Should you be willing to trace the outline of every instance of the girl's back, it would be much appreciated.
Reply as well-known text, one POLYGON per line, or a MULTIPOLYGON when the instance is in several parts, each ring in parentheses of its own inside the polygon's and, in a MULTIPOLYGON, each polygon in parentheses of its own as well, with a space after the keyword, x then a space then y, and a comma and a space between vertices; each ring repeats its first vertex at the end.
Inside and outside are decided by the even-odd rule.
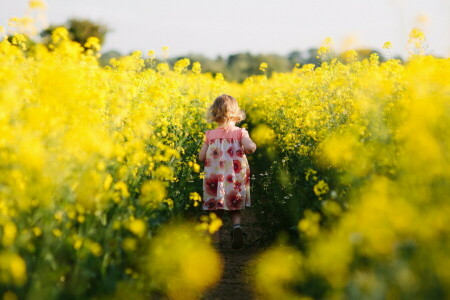
MULTIPOLYGON (((203 209, 213 211, 221 218, 224 210, 230 211, 230 218, 233 225, 232 236, 232 248, 237 249, 242 247, 243 243, 243 232, 240 226, 241 216, 240 210, 250 205, 250 168, 245 153, 252 154, 256 149, 256 145, 249 136, 247 130, 235 126, 235 123, 245 119, 245 113, 240 109, 236 99, 231 96, 223 94, 215 99, 214 102, 208 110, 208 119, 217 123, 219 127, 213 130, 208 130, 205 135, 205 139, 199 154, 199 160, 204 163, 204 174, 203 187, 204 191, 203 204, 203 209)), ((220 229, 215 235, 215 240, 221 244, 221 233, 220 229)))
POLYGON ((250 189, 249 185, 250 179, 250 171, 247 159, 243 150, 241 142, 242 138, 246 134, 247 130, 234 126, 227 128, 219 128, 212 130, 206 131, 206 139, 208 146, 205 162, 204 193, 204 209, 211 210, 221 209, 230 210, 242 209, 246 206, 250 206, 250 189))

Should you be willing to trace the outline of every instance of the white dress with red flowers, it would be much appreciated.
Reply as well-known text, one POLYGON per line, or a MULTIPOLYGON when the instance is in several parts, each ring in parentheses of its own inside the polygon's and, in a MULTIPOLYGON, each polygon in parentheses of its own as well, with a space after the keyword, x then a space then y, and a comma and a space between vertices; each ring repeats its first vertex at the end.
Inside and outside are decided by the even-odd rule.
POLYGON ((215 210, 219 209, 230 210, 239 210, 251 205, 250 198, 250 170, 248 162, 241 143, 242 137, 249 134, 246 130, 235 126, 229 129, 219 128, 212 130, 206 131, 206 140, 209 146, 206 155, 204 170, 203 191, 204 189, 203 206, 203 210, 215 210))

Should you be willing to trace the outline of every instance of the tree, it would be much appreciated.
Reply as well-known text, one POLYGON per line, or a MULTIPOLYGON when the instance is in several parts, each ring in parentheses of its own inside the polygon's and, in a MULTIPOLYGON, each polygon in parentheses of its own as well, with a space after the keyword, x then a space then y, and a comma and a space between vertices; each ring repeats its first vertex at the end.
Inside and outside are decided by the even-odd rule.
POLYGON ((65 27, 68 29, 71 39, 81 44, 83 47, 89 37, 97 37, 102 45, 109 30, 108 26, 86 19, 82 19, 72 18, 67 21, 66 24, 60 25, 52 25, 47 28, 40 33, 41 37, 45 40, 43 42, 47 44, 49 43, 51 34, 54 29, 58 27, 65 27))
POLYGON ((299 50, 295 50, 291 52, 287 55, 287 58, 291 63, 295 65, 297 63, 302 63, 304 59, 302 52, 298 51, 299 50))
POLYGON ((111 50, 102 54, 100 58, 99 57, 99 62, 101 66, 105 66, 109 64, 109 61, 113 58, 118 58, 122 56, 123 55, 119 52, 115 50, 111 50))

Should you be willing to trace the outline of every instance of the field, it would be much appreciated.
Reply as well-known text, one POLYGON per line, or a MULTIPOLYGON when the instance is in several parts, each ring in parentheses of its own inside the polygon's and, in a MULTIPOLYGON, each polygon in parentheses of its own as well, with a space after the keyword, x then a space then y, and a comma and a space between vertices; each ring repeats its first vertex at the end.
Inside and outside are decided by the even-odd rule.
POLYGON ((223 93, 235 96, 248 115, 243 123, 258 146, 257 152, 250 157, 253 210, 263 231, 262 242, 271 245, 248 263, 250 281, 255 294, 267 299, 444 299, 450 297, 449 185, 450 173, 450 60, 437 58, 421 53, 422 36, 415 31, 410 37, 417 50, 405 64, 393 59, 380 63, 376 54, 359 61, 355 52, 349 51, 344 62, 327 56, 328 48, 321 48, 322 66, 302 65, 287 73, 266 74, 267 65, 261 64, 261 75, 249 77, 243 83, 227 82, 221 74, 202 74, 200 64, 182 58, 172 67, 165 63, 155 64, 152 57, 144 59, 141 51, 112 61, 111 66, 99 67, 98 45, 93 38, 86 49, 69 39, 66 29, 60 28, 53 32, 50 47, 39 45, 28 52, 20 35, 0 42, 0 290, 4 299, 199 299, 219 281, 224 266, 219 252, 210 245, 208 235, 222 225, 216 216, 201 213, 202 168, 197 159, 204 132, 215 125, 206 122, 205 113, 214 98, 223 93))

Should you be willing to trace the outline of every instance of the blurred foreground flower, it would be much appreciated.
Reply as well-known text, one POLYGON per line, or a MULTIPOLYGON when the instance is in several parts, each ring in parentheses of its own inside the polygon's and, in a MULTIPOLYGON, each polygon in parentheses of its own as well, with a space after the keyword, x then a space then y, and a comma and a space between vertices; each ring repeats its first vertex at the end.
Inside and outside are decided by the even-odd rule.
POLYGON ((302 258, 299 252, 292 248, 285 246, 276 246, 261 254, 252 264, 255 270, 254 281, 254 288, 260 298, 257 299, 308 299, 296 295, 292 288, 293 285, 301 278, 300 269, 302 265, 302 258))
POLYGON ((273 143, 275 136, 275 132, 268 126, 264 124, 259 124, 251 133, 251 137, 255 142, 258 145, 264 146, 265 145, 269 145, 273 143))
POLYGON ((219 256, 208 243, 207 239, 196 230, 194 225, 188 224, 180 224, 176 225, 170 225, 162 229, 152 242, 149 250, 149 254, 144 272, 148 273, 151 283, 154 288, 163 292, 171 299, 196 299, 209 287, 213 286, 220 278, 222 271, 222 263, 219 256))

